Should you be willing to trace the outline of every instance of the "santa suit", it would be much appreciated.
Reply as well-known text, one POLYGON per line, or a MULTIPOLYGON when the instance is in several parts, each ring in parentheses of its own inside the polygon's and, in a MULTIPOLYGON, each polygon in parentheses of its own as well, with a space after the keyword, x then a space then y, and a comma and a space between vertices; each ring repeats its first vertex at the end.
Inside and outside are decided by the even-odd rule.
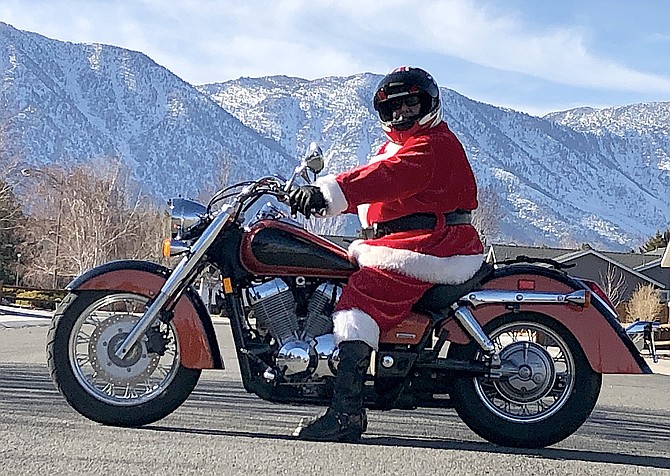
POLYGON ((349 256, 361 267, 351 277, 344 289, 333 316, 336 341, 361 340, 377 350, 380 330, 385 331, 398 324, 427 289, 435 283, 461 284, 474 275, 483 262, 483 246, 474 227, 469 224, 447 225, 444 215, 449 212, 474 210, 477 206, 477 190, 474 177, 461 144, 443 121, 435 126, 410 137, 402 144, 387 142, 370 162, 339 174, 321 177, 313 184, 320 188, 327 202, 329 216, 358 212, 364 227, 418 213, 431 213, 437 217, 436 228, 397 232, 375 239, 354 241, 349 248, 349 256))

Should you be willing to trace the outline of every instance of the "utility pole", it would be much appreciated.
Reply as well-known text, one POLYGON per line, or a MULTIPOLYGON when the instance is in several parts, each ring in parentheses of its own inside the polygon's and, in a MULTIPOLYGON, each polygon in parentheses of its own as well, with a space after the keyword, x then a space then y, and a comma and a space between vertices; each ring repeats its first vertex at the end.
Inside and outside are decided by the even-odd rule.
POLYGON ((17 265, 15 275, 15 286, 18 287, 19 283, 19 275, 21 262, 21 258, 22 254, 21 253, 17 253, 16 258, 17 256, 17 265))

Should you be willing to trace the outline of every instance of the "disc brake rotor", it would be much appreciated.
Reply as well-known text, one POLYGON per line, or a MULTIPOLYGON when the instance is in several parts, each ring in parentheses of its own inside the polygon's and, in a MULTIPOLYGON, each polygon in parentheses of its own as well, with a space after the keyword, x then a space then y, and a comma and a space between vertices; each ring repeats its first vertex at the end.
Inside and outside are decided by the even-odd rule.
POLYGON ((147 380, 158 366, 160 359, 159 354, 147 352, 145 340, 141 339, 134 345, 123 359, 118 358, 115 353, 137 322, 137 317, 129 315, 115 315, 104 320, 95 328, 90 337, 88 348, 88 353, 91 365, 98 375, 115 385, 133 385, 147 380))

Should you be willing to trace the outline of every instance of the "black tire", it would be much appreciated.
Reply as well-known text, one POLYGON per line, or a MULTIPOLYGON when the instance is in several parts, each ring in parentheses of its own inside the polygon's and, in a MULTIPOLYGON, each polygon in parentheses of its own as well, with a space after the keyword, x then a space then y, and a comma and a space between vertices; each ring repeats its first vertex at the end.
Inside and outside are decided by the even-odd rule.
MULTIPOLYGON (((471 430, 486 440, 501 446, 528 448, 540 448, 554 444, 570 436, 586 421, 596 404, 602 383, 602 375, 593 370, 575 337, 560 323, 545 315, 523 312, 501 316, 488 323, 484 329, 496 344, 497 350, 508 349, 510 363, 515 360, 519 373, 508 379, 504 377, 498 380, 485 377, 459 376, 454 381, 451 397, 458 415, 471 430), (502 337, 514 332, 521 333, 523 327, 542 330, 535 334, 535 341, 522 338, 515 342, 502 337), (538 386, 531 378, 521 384, 519 389, 516 385, 535 371, 537 368, 538 386), (547 368, 554 366, 553 381, 550 376, 541 382, 542 375, 551 375, 547 368), (531 362, 528 351, 523 349, 525 345, 536 365, 523 366, 520 362, 531 362), (522 414, 529 410, 537 409, 537 414, 522 414), (543 408, 544 401, 550 402, 547 407, 543 408), (502 407, 495 405, 498 398, 502 407), (553 351, 543 353, 542 349, 553 351), (559 371, 555 370, 558 362, 559 371), (557 353, 558 358, 551 357, 557 353), (566 370, 561 372, 564 365, 566 370)), ((473 342, 467 345, 450 345, 448 357, 466 360, 482 359, 482 352, 478 345, 473 342)))
MULTIPOLYGON (((106 425, 133 427, 149 424, 163 418, 173 412, 188 398, 198 381, 201 370, 184 368, 179 362, 179 352, 172 326, 161 324, 172 336, 171 360, 169 370, 161 369, 165 374, 160 381, 161 375, 155 376, 158 381, 155 388, 151 388, 149 380, 160 366, 158 362, 164 357, 146 351, 146 343, 141 343, 135 356, 138 361, 133 365, 124 366, 126 359, 115 370, 120 377, 114 376, 108 377, 107 386, 102 389, 98 388, 98 381, 105 383, 104 379, 97 376, 105 370, 96 371, 104 360, 108 367, 113 367, 112 355, 96 357, 95 350, 106 345, 103 341, 110 335, 115 339, 113 325, 122 325, 128 328, 136 315, 107 310, 98 321, 84 314, 96 312, 96 306, 109 301, 111 310, 121 302, 113 300, 124 295, 128 301, 146 302, 146 297, 113 291, 69 294, 56 311, 49 330, 46 349, 48 367, 53 381, 60 392, 74 409, 87 418, 106 425), (136 385, 146 390, 142 395, 116 396, 115 384, 123 385, 123 370, 136 373, 136 381, 146 377, 146 381, 136 385), (85 325, 96 329, 105 327, 109 332, 92 331, 88 346, 90 358, 87 363, 85 354, 81 360, 75 352, 78 345, 85 347, 83 333, 82 338, 72 333, 77 332, 85 325), (94 372, 87 378, 84 372, 88 364, 94 372), (107 325, 108 316, 116 317, 116 322, 107 325), (95 334, 99 342, 93 342, 95 334), (91 362, 96 359, 95 367, 91 362)), ((129 394, 131 378, 124 389, 129 394)))

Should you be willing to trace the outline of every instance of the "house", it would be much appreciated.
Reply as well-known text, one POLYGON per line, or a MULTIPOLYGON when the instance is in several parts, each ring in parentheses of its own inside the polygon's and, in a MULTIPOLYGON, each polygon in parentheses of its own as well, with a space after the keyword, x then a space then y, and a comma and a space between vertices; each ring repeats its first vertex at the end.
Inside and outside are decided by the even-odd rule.
POLYGON ((493 263, 499 263, 522 256, 547 259, 551 259, 559 263, 575 265, 567 271, 572 275, 594 281, 611 294, 617 293, 613 300, 620 304, 616 307, 619 314, 625 313, 625 305, 638 285, 650 285, 659 291, 661 302, 666 304, 664 314, 661 318, 661 322, 668 322, 668 316, 670 304, 670 267, 661 267, 663 257, 665 249, 656 250, 648 253, 624 253, 597 251, 587 246, 577 250, 571 249, 540 247, 531 247, 511 245, 493 245, 488 248, 486 257, 487 261, 493 263))

